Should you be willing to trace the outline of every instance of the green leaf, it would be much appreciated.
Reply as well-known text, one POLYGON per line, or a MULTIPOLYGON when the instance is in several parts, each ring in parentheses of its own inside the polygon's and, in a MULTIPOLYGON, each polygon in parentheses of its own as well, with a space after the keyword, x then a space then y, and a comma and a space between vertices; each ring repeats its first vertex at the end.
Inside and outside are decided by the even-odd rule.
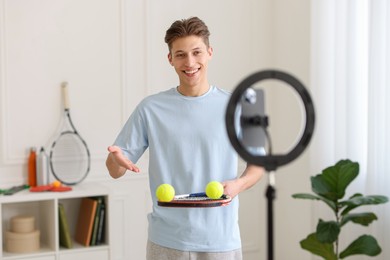
POLYGON ((292 197, 298 199, 303 199, 318 200, 322 201, 328 205, 333 211, 336 211, 336 204, 334 202, 322 197, 311 194, 303 193, 296 193, 298 194, 293 194, 292 197))
POLYGON ((305 249, 313 254, 320 256, 327 260, 337 260, 337 257, 334 252, 334 247, 332 243, 322 243, 317 240, 316 235, 317 234, 313 233, 309 235, 308 235, 306 239, 300 241, 301 248, 305 249))
POLYGON ((357 224, 360 224, 364 226, 368 226, 370 224, 375 220, 377 220, 377 216, 374 213, 370 212, 365 212, 367 213, 362 213, 346 214, 346 215, 342 217, 341 223, 340 225, 342 226, 351 221, 357 224))
POLYGON ((331 191, 331 187, 328 186, 328 185, 324 180, 322 176, 323 175, 317 174, 319 175, 313 176, 311 177, 311 181, 312 191, 317 194, 325 197, 328 198, 328 196, 327 196, 331 191))
POLYGON ((324 221, 320 219, 317 225, 316 233, 317 239, 319 242, 324 243, 332 243, 336 241, 340 232, 340 228, 337 222, 335 221, 324 221))
POLYGON ((315 195, 304 193, 296 193, 298 194, 293 194, 292 196, 293 198, 306 199, 316 200, 320 200, 320 197, 319 197, 315 195))
POLYGON ((363 196, 360 194, 356 194, 353 196, 348 200, 340 202, 341 207, 342 206, 346 206, 346 207, 340 215, 344 215, 356 208, 365 205, 376 205, 386 203, 388 202, 388 198, 385 196, 379 195, 375 195, 363 196))
POLYGON ((340 253, 340 257, 343 258, 353 255, 362 254, 370 256, 375 256, 380 254, 381 253, 381 249, 377 242, 375 238, 369 235, 362 235, 350 244, 344 251, 340 253))
POLYGON ((353 180, 358 176, 359 172, 359 164, 348 160, 341 160, 335 165, 327 168, 323 170, 322 174, 321 174, 323 181, 329 189, 326 194, 320 194, 331 200, 335 201, 344 197, 346 189, 353 180))

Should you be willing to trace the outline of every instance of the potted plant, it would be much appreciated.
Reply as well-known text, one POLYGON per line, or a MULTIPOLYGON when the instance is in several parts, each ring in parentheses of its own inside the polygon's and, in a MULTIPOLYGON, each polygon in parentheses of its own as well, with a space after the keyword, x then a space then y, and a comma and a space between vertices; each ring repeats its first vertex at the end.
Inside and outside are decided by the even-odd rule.
POLYGON ((353 213, 352 211, 360 206, 369 205, 385 204, 388 200, 387 196, 373 195, 365 196, 359 193, 353 195, 347 199, 344 199, 347 187, 359 175, 359 163, 348 160, 341 160, 334 165, 323 170, 322 173, 311 177, 311 186, 312 190, 315 194, 300 193, 291 195, 293 198, 302 199, 318 200, 323 202, 331 209, 334 214, 334 220, 327 220, 319 219, 315 232, 310 234, 300 242, 302 248, 309 251, 313 254, 320 256, 327 260, 334 260, 343 259, 349 256, 361 254, 369 256, 375 256, 381 253, 381 249, 376 239, 370 235, 363 235, 359 237, 351 243, 344 249, 339 249, 339 236, 343 227, 348 223, 358 224, 367 226, 378 218, 373 212, 365 212, 353 213))

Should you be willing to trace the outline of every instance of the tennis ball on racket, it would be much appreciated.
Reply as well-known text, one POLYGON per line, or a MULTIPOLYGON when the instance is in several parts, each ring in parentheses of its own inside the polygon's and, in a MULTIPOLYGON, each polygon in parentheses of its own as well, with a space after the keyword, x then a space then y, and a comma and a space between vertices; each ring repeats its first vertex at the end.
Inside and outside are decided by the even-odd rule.
POLYGON ((156 190, 156 196, 159 201, 164 202, 171 202, 175 195, 175 191, 173 187, 169 184, 161 184, 156 190))
POLYGON ((222 184, 220 182, 216 181, 212 181, 208 183, 205 190, 207 196, 212 199, 218 199, 222 196, 224 192, 224 188, 222 184))

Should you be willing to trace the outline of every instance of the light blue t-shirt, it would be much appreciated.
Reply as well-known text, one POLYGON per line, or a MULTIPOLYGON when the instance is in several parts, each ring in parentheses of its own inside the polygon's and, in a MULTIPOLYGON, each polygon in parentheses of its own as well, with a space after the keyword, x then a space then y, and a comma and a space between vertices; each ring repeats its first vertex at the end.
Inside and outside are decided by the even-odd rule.
POLYGON ((237 178, 237 156, 229 141, 225 125, 225 111, 231 94, 212 85, 208 92, 198 97, 189 97, 181 95, 175 88, 147 97, 139 104, 126 123, 115 142, 129 159, 136 162, 148 147, 149 149, 149 173, 150 187, 153 204, 153 211, 148 215, 149 227, 149 239, 153 242, 162 246, 187 251, 210 252, 220 252, 234 250, 241 247, 241 243, 238 222, 238 197, 234 199, 230 205, 224 207, 210 208, 177 208, 159 207, 156 202, 155 191, 160 184, 166 183, 170 184, 175 188, 176 194, 184 194, 204 191, 207 183, 213 180, 222 181, 237 178))

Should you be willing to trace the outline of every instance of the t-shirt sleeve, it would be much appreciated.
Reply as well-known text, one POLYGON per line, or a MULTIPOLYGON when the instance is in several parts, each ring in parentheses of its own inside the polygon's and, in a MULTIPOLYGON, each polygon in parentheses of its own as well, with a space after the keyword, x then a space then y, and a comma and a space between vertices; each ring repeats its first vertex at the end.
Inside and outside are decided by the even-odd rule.
POLYGON ((142 114, 140 106, 138 106, 131 115, 120 132, 113 144, 121 148, 125 156, 130 159, 135 164, 148 147, 148 141, 147 126, 145 122, 145 119, 142 114))

